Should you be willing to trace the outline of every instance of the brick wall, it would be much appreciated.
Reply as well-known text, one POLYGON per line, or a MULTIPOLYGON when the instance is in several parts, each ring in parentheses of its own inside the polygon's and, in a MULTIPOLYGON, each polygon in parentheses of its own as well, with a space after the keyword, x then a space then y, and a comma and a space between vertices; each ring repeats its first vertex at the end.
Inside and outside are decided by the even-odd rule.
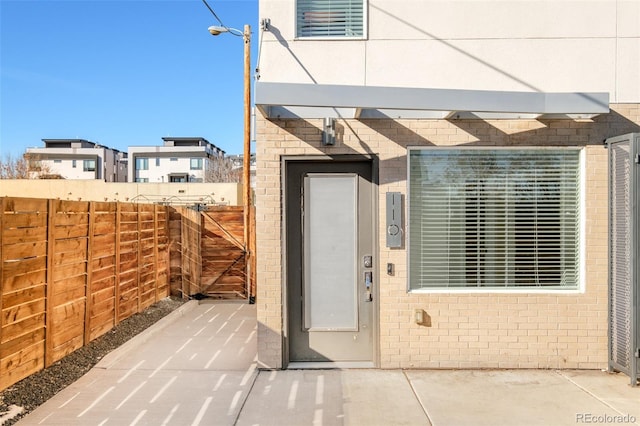
POLYGON ((334 147, 321 147, 321 120, 290 120, 268 121, 257 117, 257 160, 256 187, 258 274, 258 347, 260 367, 281 369, 283 356, 282 335, 284 324, 281 235, 282 219, 281 192, 281 156, 368 153, 379 158, 379 270, 380 368, 607 368, 607 153, 602 144, 605 138, 640 130, 640 104, 621 104, 612 106, 612 113, 584 121, 561 120, 551 121, 523 120, 339 120, 337 124, 338 142, 334 147), (489 146, 584 146, 586 151, 585 230, 586 290, 584 294, 482 293, 407 293, 406 250, 386 249, 384 242, 385 192, 396 191, 406 194, 406 146, 489 146), (428 313, 431 323, 429 327, 416 325, 413 321, 413 310, 420 308, 428 313), (388 277, 384 269, 387 262, 395 263, 396 274, 388 277))

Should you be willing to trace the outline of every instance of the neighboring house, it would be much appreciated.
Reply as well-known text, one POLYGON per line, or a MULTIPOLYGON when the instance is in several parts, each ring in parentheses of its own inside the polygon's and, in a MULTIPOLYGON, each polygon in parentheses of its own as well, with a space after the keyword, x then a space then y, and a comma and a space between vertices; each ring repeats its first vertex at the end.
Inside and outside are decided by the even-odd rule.
POLYGON ((609 137, 640 131, 640 1, 595 2, 585 1, 536 2, 373 0, 350 1, 332 0, 259 0, 261 31, 260 77, 255 84, 257 152, 256 186, 259 366, 266 368, 349 366, 395 368, 607 368, 608 362, 608 153, 602 142, 609 137))
POLYGON ((130 146, 128 152, 130 160, 129 165, 129 182, 212 182, 211 175, 224 157, 225 152, 204 138, 198 137, 163 137, 163 146, 130 146))
POLYGON ((46 170, 47 174, 66 179, 96 179, 108 182, 127 182, 127 154, 123 152, 83 139, 42 139, 45 147, 39 148, 27 148, 25 156, 29 161, 30 171, 34 173, 46 170))

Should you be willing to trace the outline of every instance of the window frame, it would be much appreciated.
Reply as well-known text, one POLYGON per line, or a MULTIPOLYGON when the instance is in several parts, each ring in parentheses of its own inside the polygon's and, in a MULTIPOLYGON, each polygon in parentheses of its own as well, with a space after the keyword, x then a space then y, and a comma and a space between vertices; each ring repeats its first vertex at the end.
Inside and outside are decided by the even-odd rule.
POLYGON ((202 157, 192 157, 194 158, 190 158, 190 170, 203 170, 204 168, 204 162, 202 157), (194 159, 197 163, 196 167, 194 167, 193 162, 194 164, 194 159))
POLYGON ((293 1, 294 36, 294 40, 321 40, 325 41, 330 40, 368 40, 368 0, 362 0, 362 35, 352 36, 343 35, 341 36, 320 36, 316 35, 312 36, 307 36, 299 35, 298 20, 298 0, 293 1))
POLYGON ((147 157, 136 157, 135 160, 135 171, 148 170, 149 170, 149 158, 147 157), (139 165, 143 165, 140 168, 139 165))
POLYGON ((522 294, 584 294, 586 285, 586 198, 586 153, 584 148, 579 146, 476 146, 472 147, 450 146, 427 147, 423 146, 407 146, 406 175, 406 237, 406 265, 407 277, 406 285, 407 293, 412 294, 450 293, 455 294, 491 293, 522 294), (427 150, 505 151, 510 150, 514 151, 521 150, 531 151, 556 150, 567 150, 578 151, 578 183, 579 190, 578 241, 577 271, 578 275, 576 288, 564 288, 557 286, 526 287, 522 286, 502 287, 493 286, 479 287, 465 286, 453 287, 435 287, 411 288, 411 255, 410 250, 411 244, 410 240, 411 234, 409 227, 411 214, 410 202, 411 190, 411 151, 424 151, 427 150))
POLYGON ((86 172, 95 172, 97 168, 97 161, 94 159, 87 159, 83 160, 83 171, 86 172), (93 162, 93 168, 91 168, 88 166, 86 165, 90 162, 93 162))

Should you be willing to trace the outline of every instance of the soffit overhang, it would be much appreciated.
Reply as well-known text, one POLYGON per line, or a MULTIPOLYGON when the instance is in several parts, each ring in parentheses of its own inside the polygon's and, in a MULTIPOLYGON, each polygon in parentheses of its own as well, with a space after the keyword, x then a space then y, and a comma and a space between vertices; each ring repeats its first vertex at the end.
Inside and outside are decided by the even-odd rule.
POLYGON ((589 119, 609 111, 609 93, 599 92, 558 93, 419 88, 339 85, 263 82, 255 81, 255 106, 268 119, 305 119, 328 118, 379 119, 582 119, 589 119))

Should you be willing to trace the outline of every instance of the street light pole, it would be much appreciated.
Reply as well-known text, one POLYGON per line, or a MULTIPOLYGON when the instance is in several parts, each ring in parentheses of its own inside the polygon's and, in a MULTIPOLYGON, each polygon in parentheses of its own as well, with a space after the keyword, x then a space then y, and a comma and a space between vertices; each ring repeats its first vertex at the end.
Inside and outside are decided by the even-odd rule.
MULTIPOLYGON (((250 25, 244 25, 243 39, 244 41, 244 138, 243 169, 243 193, 244 215, 244 234, 247 257, 247 281, 249 284, 251 278, 250 261, 252 256, 251 249, 251 234, 249 229, 251 225, 251 192, 252 194, 250 174, 251 160, 250 145, 251 137, 251 122, 250 67, 250 46, 251 36, 250 25)), ((248 286, 248 297, 250 297, 250 283, 248 286)))
POLYGON ((250 147, 251 137, 251 99, 250 58, 251 30, 250 25, 244 25, 244 30, 241 35, 239 30, 223 26, 212 26, 208 28, 210 34, 216 36, 222 33, 227 32, 237 36, 242 35, 244 42, 244 131, 243 154, 243 209, 244 235, 246 259, 246 290, 248 299, 253 303, 253 298, 250 285, 252 273, 251 266, 253 254, 251 251, 251 214, 252 194, 250 174, 251 162, 251 151, 250 147))

